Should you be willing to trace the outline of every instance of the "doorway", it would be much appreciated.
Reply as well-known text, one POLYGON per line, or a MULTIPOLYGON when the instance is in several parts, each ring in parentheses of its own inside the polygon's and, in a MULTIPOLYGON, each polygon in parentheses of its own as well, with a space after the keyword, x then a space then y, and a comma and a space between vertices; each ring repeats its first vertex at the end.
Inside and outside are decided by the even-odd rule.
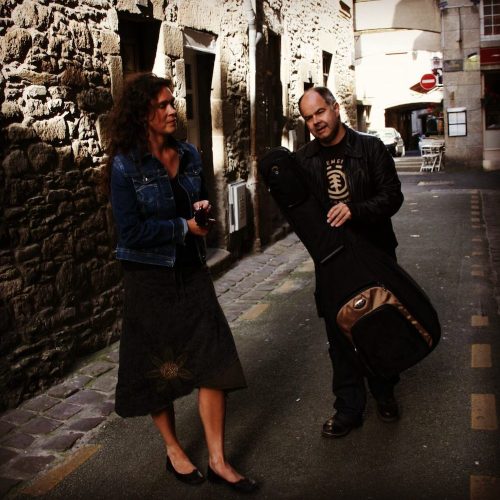
MULTIPOLYGON (((215 59, 215 54, 184 48, 184 54, 185 68, 186 100, 187 141, 196 146, 202 158, 203 169, 208 191, 212 196, 216 191, 213 160, 212 127, 212 116, 211 105, 212 83, 215 59)), ((217 240, 217 231, 211 231, 207 238, 208 246, 214 246, 217 240)), ((212 202, 214 214, 218 212, 213 198, 212 202)))

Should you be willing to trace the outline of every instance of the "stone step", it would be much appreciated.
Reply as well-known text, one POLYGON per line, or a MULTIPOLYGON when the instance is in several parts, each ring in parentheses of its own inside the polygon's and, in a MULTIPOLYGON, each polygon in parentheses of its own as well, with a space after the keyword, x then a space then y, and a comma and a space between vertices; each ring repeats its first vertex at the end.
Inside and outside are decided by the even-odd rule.
POLYGON ((399 171, 412 172, 416 172, 420 171, 421 161, 422 163, 421 157, 417 156, 407 156, 409 157, 394 158, 397 170, 399 171))

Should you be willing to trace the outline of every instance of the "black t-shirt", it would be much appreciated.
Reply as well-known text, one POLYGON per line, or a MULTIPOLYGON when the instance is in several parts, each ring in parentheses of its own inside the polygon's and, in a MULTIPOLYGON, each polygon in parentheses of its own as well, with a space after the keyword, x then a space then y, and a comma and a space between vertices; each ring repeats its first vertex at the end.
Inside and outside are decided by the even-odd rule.
POLYGON ((333 205, 340 202, 346 202, 350 200, 350 195, 346 176, 344 168, 344 164, 346 137, 346 134, 343 139, 337 144, 333 146, 323 146, 320 150, 320 156, 324 169, 324 173, 325 185, 327 189, 327 195, 330 202, 333 205))
MULTIPOLYGON (((175 266, 177 267, 183 265, 196 266, 201 264, 196 239, 199 238, 188 231, 185 238, 184 245, 178 243, 176 250, 176 259, 175 266)), ((178 176, 170 179, 176 207, 176 213, 178 217, 181 217, 187 220, 192 218, 192 209, 190 199, 185 189, 180 185, 178 176)))

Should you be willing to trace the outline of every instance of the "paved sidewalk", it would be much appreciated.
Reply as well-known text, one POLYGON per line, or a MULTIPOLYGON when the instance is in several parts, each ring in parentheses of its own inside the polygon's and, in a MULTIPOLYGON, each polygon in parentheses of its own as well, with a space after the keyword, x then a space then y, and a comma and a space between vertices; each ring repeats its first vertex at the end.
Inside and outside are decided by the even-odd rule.
MULTIPOLYGON (((39 474, 59 464, 65 463, 87 444, 99 429, 103 428, 110 419, 118 418, 114 412, 114 389, 117 375, 118 347, 117 343, 85 360, 63 381, 37 397, 22 404, 17 408, 0 415, 0 499, 6 495, 13 496, 28 482, 39 474)), ((234 326, 241 320, 256 317, 265 306, 266 295, 278 289, 283 291, 294 284, 286 278, 304 263, 312 270, 310 260, 303 246, 293 233, 259 253, 248 256, 238 261, 214 281, 220 302, 230 323, 234 326)), ((451 180, 442 176, 422 176, 422 180, 430 180, 425 187, 439 192, 439 188, 448 189, 456 182, 454 189, 462 189, 479 195, 482 217, 477 226, 480 230, 485 230, 492 274, 489 278, 494 286, 498 312, 500 313, 500 200, 498 188, 489 184, 472 187, 458 177, 451 180)), ((412 182, 410 188, 417 191, 421 183, 412 182)))
MULTIPOLYGON (((118 362, 118 342, 82 362, 79 367, 62 382, 51 388, 45 393, 23 403, 17 408, 0 415, 0 498, 16 491, 27 482, 43 471, 52 467, 68 458, 111 418, 117 418, 114 412, 114 391, 117 378, 118 362)), ((229 322, 234 324, 241 318, 250 318, 260 312, 260 302, 266 295, 280 286, 286 286, 286 277, 309 258, 303 246, 292 232, 285 238, 270 246, 261 253, 248 256, 239 261, 214 281, 219 300, 229 322)))

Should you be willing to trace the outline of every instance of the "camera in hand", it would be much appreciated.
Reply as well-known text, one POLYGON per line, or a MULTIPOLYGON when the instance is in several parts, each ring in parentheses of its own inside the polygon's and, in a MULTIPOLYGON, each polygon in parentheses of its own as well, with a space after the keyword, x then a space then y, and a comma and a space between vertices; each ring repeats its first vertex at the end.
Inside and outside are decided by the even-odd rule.
POLYGON ((206 228, 210 226, 211 224, 215 222, 215 219, 209 217, 209 211, 203 208, 200 208, 194 211, 194 218, 197 225, 202 228, 206 228))

